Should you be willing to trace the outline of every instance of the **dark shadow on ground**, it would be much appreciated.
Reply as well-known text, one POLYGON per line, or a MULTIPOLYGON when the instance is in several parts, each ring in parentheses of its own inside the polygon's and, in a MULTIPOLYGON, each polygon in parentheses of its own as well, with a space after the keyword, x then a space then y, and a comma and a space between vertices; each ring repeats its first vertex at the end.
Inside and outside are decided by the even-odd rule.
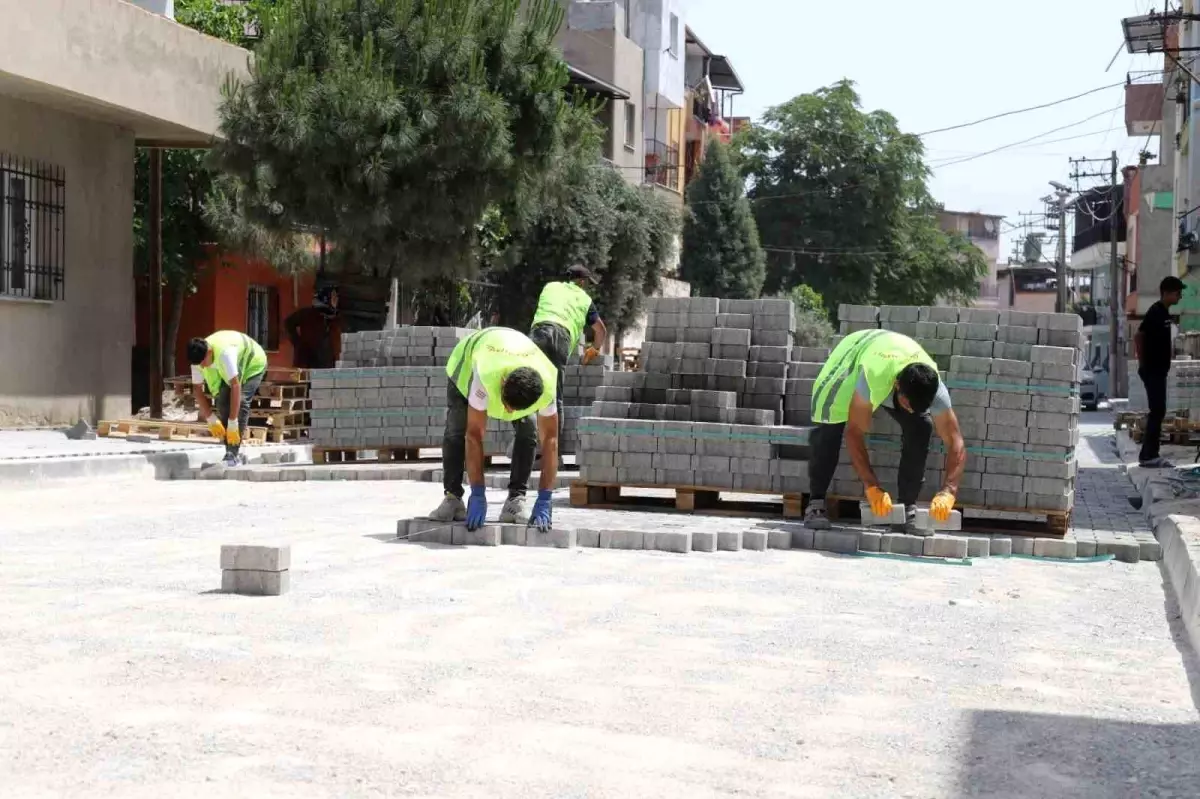
POLYGON ((1200 724, 1149 724, 1070 716, 987 710, 968 713, 968 735, 962 750, 967 753, 959 778, 957 797, 989 797, 1019 799, 1126 799, 1133 797, 1200 797, 1200 724))
MULTIPOLYGON (((1175 592, 1170 580, 1164 561, 1159 561, 1159 567, 1163 582, 1164 600, 1164 611, 1176 648, 1179 653, 1188 679, 1193 704, 1200 712, 1200 653, 1196 652, 1183 621, 1182 614, 1175 592)), ((1197 785, 1197 795, 1200 795, 1200 785, 1197 785)), ((1196 755, 1200 759, 1200 751, 1196 755)))
POLYGON ((1123 462, 1117 450, 1115 438, 1110 431, 1106 433, 1080 436, 1080 445, 1088 448, 1103 465, 1119 465, 1123 462))

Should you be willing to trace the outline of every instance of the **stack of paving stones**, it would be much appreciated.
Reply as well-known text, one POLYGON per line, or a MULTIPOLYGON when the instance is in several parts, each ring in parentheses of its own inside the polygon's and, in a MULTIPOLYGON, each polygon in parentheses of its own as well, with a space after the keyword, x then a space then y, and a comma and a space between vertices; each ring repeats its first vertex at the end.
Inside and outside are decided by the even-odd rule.
POLYGON ((720 300, 716 298, 653 298, 648 301, 647 333, 638 372, 609 372, 599 388, 589 416, 580 421, 580 465, 582 481, 597 484, 703 488, 793 494, 807 491, 807 428, 783 425, 795 325, 794 307, 789 300, 720 300))
MULTIPOLYGON (((1186 411, 1190 419, 1200 419, 1200 361, 1188 359, 1172 361, 1171 368, 1167 380, 1167 411, 1177 413, 1186 411)), ((1127 411, 1148 412, 1148 404, 1144 385, 1140 379, 1129 379, 1129 397, 1127 407, 1127 411)), ((1128 374, 1136 377, 1138 368, 1137 361, 1128 361, 1128 374)))
POLYGON ((474 332, 468 328, 448 327, 410 326, 383 331, 367 331, 343 334, 342 341, 341 359, 334 364, 339 368, 398 366, 444 366, 458 341, 474 332))
POLYGON ((579 450, 579 421, 589 413, 592 405, 596 401, 598 389, 604 384, 612 362, 611 356, 602 356, 587 365, 580 364, 577 352, 564 369, 563 404, 563 422, 560 440, 560 453, 565 454, 577 454, 579 450))
POLYGON ((277 596, 287 593, 290 588, 290 546, 276 547, 240 545, 225 545, 221 547, 220 562, 222 573, 222 592, 229 593, 263 596, 277 596))
MULTIPOLYGON (((1003 516, 1011 512, 1067 512, 1073 508, 1080 405, 1079 400, 1078 359, 1083 343, 1082 319, 1077 315, 944 307, 868 306, 841 306, 839 319, 860 330, 875 326, 908 335, 918 341, 937 362, 950 394, 968 450, 967 466, 957 499, 961 505, 995 509, 997 514, 972 512, 970 516, 1003 516)), ((876 415, 868 444, 874 468, 884 486, 897 486, 901 428, 885 411, 876 415)), ((929 501, 943 483, 944 450, 936 436, 930 450, 922 499, 929 501)), ((831 492, 840 496, 861 497, 861 486, 844 448, 831 492)))

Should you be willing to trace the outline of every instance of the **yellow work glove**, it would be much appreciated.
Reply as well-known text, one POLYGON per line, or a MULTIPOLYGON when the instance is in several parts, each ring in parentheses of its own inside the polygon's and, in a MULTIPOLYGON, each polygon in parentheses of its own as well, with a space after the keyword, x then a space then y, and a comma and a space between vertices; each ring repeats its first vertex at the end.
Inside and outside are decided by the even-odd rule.
POLYGON ((226 431, 224 426, 215 414, 209 416, 207 422, 209 431, 212 436, 220 441, 225 439, 226 435, 226 431))
POLYGON ((890 516, 893 507, 893 503, 889 494, 877 486, 867 488, 867 498, 873 513, 876 517, 885 518, 890 516))
POLYGON ((236 422, 231 420, 226 436, 226 443, 231 446, 235 447, 240 445, 242 439, 236 422))
POLYGON ((594 359, 600 355, 599 350, 593 347, 588 347, 582 359, 582 364, 587 365, 594 359))
POLYGON ((954 495, 947 491, 941 491, 933 499, 930 506, 930 515, 936 522, 944 522, 948 521, 955 504, 955 499, 954 495))

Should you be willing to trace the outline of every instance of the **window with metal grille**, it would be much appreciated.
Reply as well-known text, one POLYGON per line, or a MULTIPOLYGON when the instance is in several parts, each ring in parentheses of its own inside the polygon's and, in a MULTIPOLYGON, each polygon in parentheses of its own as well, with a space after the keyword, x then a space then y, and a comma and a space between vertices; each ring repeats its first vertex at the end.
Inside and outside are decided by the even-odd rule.
POLYGON ((279 293, 277 287, 253 286, 249 287, 248 300, 248 310, 247 333, 268 351, 277 351, 279 347, 280 328, 279 311, 279 293))
POLYGON ((65 298, 64 276, 65 268, 65 172, 61 167, 0 153, 0 295, 45 300, 60 300, 65 298))

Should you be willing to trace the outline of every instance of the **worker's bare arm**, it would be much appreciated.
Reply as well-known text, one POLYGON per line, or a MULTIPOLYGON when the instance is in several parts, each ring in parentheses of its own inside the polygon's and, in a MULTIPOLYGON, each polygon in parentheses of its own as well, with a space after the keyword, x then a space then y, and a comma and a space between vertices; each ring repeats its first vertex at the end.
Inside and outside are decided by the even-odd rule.
POLYGON ((850 404, 845 432, 845 437, 852 464, 860 479, 867 488, 878 487, 879 483, 871 466, 864 436, 871 430, 873 409, 870 403, 855 393, 850 404))
POLYGON ((539 486, 540 490, 551 490, 556 487, 557 469, 559 454, 558 414, 547 416, 537 414, 538 434, 541 452, 541 472, 539 486))
POLYGON ((238 418, 242 395, 242 385, 239 377, 235 376, 229 381, 230 391, 229 414, 228 424, 234 429, 238 423, 238 418))
POLYGON ((948 409, 934 417, 935 428, 947 451, 944 470, 946 475, 942 489, 956 496, 960 485, 966 462, 966 450, 956 415, 952 409, 948 409))
POLYGON ((602 319, 597 318, 591 327, 593 334, 593 347, 598 350, 603 350, 607 335, 607 329, 602 319))
POLYGON ((484 460, 483 445, 488 413, 468 406, 465 439, 465 452, 466 468, 468 481, 471 486, 482 486, 484 482, 484 460))

